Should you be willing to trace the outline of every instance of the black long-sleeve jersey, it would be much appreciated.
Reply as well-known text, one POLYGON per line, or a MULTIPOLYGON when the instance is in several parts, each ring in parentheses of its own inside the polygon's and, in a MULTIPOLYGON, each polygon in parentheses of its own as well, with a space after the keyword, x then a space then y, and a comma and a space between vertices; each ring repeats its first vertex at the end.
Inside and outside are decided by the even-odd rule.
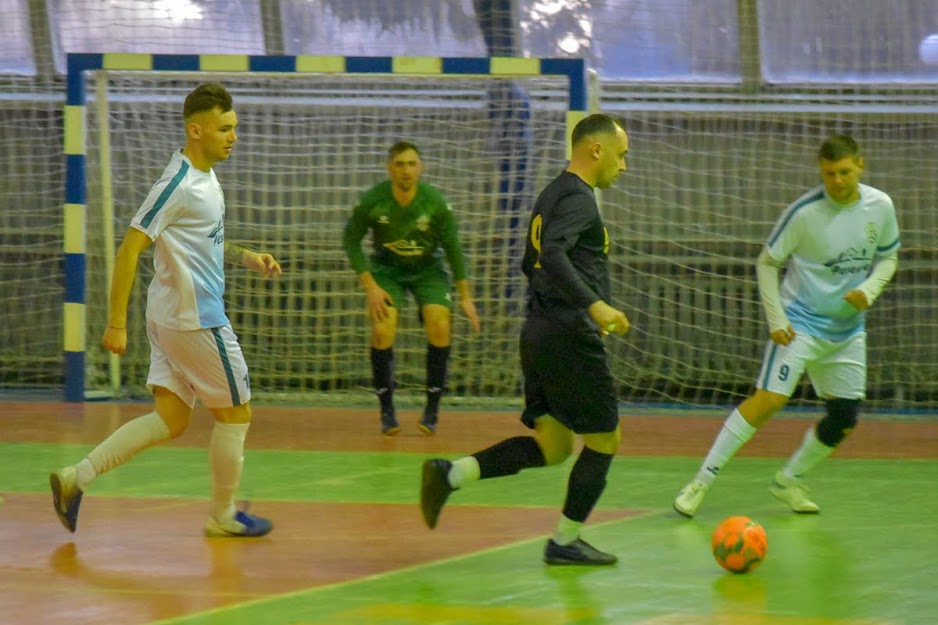
POLYGON ((610 284, 607 264, 608 260, 609 238, 598 209, 593 189, 575 174, 564 171, 543 190, 535 203, 529 227, 522 268, 529 281, 527 300, 527 315, 551 318, 572 329, 598 329, 586 310, 597 300, 610 301, 610 284))

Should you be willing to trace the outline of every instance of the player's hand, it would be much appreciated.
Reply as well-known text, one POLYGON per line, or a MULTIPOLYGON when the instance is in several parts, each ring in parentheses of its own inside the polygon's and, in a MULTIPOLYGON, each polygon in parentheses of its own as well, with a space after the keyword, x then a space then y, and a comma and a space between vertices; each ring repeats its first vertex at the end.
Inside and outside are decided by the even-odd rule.
POLYGON ((460 298, 460 305, 462 310, 469 320, 472 327, 475 332, 479 332, 481 328, 480 320, 473 300, 464 298, 460 298))
POLYGON ((846 294, 843 299, 846 301, 859 311, 865 311, 871 306, 866 295, 861 289, 853 289, 846 294))
POLYGON ((122 355, 126 352, 127 340, 127 335, 126 328, 119 328, 108 326, 106 329, 102 338, 101 345, 108 351, 118 355, 122 355))
POLYGON ((770 336, 771 340, 776 344, 784 346, 790 344, 795 338, 796 334, 792 326, 789 325, 785 328, 778 329, 771 331, 770 336))
POLYGON ((282 274, 282 269, 280 265, 271 254, 265 253, 259 253, 251 251, 246 251, 243 262, 248 269, 260 274, 265 278, 279 278, 282 274))
POLYGON ((379 286, 376 285, 366 291, 368 316, 375 321, 382 322, 387 320, 389 316, 389 308, 394 305, 389 294, 379 286))
POLYGON ((626 334, 630 328, 630 323, 624 312, 623 312, 600 300, 590 305, 588 311, 592 319, 596 322, 600 329, 600 335, 605 336, 611 333, 622 335, 626 334))

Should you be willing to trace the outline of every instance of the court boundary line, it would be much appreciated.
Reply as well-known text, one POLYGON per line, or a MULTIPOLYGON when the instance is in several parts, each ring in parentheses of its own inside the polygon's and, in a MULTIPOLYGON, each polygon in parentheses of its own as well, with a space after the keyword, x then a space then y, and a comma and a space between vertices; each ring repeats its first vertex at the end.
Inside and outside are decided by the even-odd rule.
MULTIPOLYGON (((378 573, 371 574, 360 578, 338 582, 247 601, 236 605, 224 606, 190 614, 152 622, 147 625, 174 625, 195 618, 219 615, 232 611, 284 599, 299 597, 309 594, 313 595, 326 591, 382 579, 444 564, 450 564, 481 555, 485 555, 543 540, 550 534, 543 534, 537 536, 480 550, 378 573)), ((589 525, 590 529, 647 518, 665 514, 670 510, 655 510, 644 508, 620 508, 619 510, 635 511, 637 514, 589 525)))

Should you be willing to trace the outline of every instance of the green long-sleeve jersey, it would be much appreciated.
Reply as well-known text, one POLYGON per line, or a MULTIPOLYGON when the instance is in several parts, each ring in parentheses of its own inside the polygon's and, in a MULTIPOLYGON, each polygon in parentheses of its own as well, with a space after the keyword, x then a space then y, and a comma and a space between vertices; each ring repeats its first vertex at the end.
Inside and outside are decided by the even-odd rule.
POLYGON ((390 180, 374 186, 361 196, 344 230, 343 245, 354 270, 358 275, 371 269, 362 247, 362 241, 369 229, 372 231, 373 247, 371 262, 407 270, 418 270, 441 261, 444 250, 451 269, 453 279, 457 281, 467 279, 466 263, 459 240, 455 216, 442 193, 431 185, 419 181, 415 199, 408 206, 401 206, 394 197, 390 180))

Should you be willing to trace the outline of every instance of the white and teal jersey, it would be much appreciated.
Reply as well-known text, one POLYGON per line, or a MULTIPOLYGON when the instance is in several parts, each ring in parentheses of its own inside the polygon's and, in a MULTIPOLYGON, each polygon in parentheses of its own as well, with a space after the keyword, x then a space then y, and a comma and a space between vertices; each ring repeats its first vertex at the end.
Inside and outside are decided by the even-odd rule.
POLYGON ((846 206, 835 203, 820 186, 803 195, 785 210, 771 232, 766 246, 768 254, 778 262, 789 262, 780 290, 782 304, 793 329, 811 336, 832 341, 841 341, 864 329, 865 314, 843 300, 844 295, 861 284, 868 276, 876 258, 890 254, 899 248, 899 231, 893 202, 888 195, 872 187, 860 184, 860 200, 846 206))
POLYGON ((148 289, 147 318, 164 327, 180 330, 221 327, 229 323, 224 308, 224 221, 225 208, 223 192, 213 170, 206 172, 196 169, 179 149, 173 155, 168 165, 131 222, 131 226, 145 233, 154 243, 154 261, 155 275, 148 289))

